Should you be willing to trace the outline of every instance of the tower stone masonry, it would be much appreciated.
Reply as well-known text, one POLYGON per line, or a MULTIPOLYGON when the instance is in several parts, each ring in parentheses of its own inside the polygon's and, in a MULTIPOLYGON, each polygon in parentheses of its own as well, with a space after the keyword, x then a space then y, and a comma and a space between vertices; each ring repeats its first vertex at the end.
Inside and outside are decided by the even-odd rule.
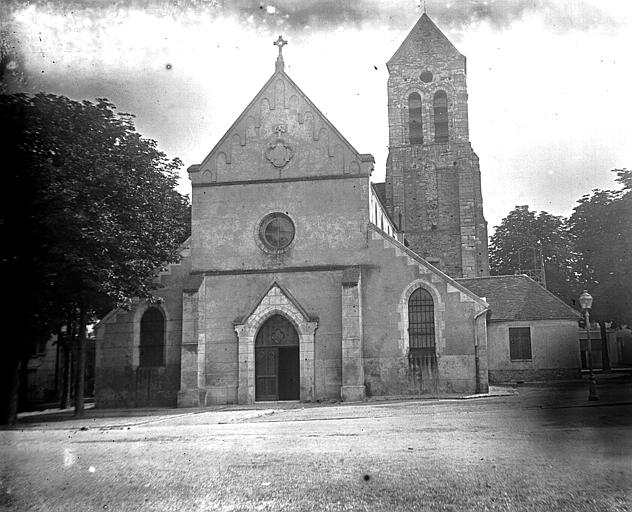
POLYGON ((489 276, 487 227, 483 212, 480 171, 478 158, 469 141, 466 71, 466 60, 427 15, 424 13, 387 64, 389 72, 388 87, 389 151, 386 169, 385 200, 391 217, 405 235, 410 248, 453 278, 489 276))

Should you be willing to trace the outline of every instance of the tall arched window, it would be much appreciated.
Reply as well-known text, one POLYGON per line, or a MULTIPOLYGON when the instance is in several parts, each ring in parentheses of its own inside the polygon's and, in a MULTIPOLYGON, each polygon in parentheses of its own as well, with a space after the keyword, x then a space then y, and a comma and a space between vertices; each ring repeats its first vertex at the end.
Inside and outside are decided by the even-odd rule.
POLYGON ((434 311, 434 305, 432 297, 428 291, 422 288, 417 288, 411 295, 408 302, 408 322, 409 344, 411 352, 434 352, 435 346, 434 311))
POLYGON ((145 311, 141 319, 140 328, 140 348, 139 367, 157 367, 164 366, 165 319, 161 311, 155 307, 151 307, 145 311))
POLYGON ((418 92, 414 92, 409 95, 408 100, 409 130, 409 140, 410 144, 423 144, 422 118, 422 104, 421 97, 418 92))
POLYGON ((448 125, 448 112, 447 95, 445 91, 440 90, 435 93, 433 105, 434 109, 435 142, 447 142, 449 138, 448 125))

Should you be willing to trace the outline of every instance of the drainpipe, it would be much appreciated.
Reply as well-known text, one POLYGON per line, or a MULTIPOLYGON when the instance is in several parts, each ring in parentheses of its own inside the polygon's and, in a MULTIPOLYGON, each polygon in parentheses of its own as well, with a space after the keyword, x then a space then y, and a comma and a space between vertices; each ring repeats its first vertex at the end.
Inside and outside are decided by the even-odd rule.
POLYGON ((489 311, 491 311, 489 307, 474 315, 475 342, 474 344, 475 354, 475 373, 476 385, 475 390, 476 394, 480 394, 480 374, 479 351, 479 341, 477 323, 478 318, 489 311))

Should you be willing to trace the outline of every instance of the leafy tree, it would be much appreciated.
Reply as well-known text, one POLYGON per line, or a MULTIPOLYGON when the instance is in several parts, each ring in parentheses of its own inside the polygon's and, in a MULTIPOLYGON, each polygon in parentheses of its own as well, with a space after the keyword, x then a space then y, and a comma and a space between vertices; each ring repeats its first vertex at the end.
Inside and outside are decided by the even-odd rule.
POLYGON ((12 164, 5 169, 0 206, 0 232, 3 242, 0 265, 12 298, 7 317, 11 319, 11 335, 3 336, 2 379, 0 423, 15 422, 15 403, 18 361, 38 342, 46 339, 64 324, 72 324, 76 327, 77 375, 75 382, 76 415, 83 414, 83 373, 85 366, 86 325, 113 305, 125 305, 133 296, 152 297, 152 277, 163 264, 178 260, 178 246, 186 239, 190 225, 188 199, 175 190, 180 160, 170 160, 158 149, 155 141, 144 138, 134 129, 133 116, 115 112, 115 106, 104 99, 79 102, 55 95, 33 95, 0 95, 0 117, 6 150, 3 157, 12 164))
POLYGON ((527 205, 517 206, 502 220, 501 225, 495 228, 495 232, 490 238, 490 267, 492 275, 501 275, 514 274, 522 270, 540 267, 539 254, 541 252, 545 270, 547 288, 563 300, 570 304, 577 295, 577 287, 574 267, 576 258, 572 249, 573 244, 564 218, 547 213, 531 211, 527 205))
POLYGON ((594 298, 593 315, 597 320, 632 324, 632 171, 625 169, 615 169, 617 180, 622 186, 622 190, 596 190, 580 199, 569 220, 570 229, 575 241, 575 245, 579 258, 577 269, 584 288, 588 289, 594 298))

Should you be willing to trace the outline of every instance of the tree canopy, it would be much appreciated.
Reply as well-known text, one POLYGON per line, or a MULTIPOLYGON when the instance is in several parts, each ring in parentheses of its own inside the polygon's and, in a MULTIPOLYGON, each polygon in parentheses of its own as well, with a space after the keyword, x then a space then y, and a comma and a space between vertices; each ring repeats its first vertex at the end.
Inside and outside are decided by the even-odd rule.
POLYGON ((625 169, 615 169, 617 180, 622 186, 622 190, 596 190, 580 199, 569 220, 569 228, 574 238, 575 249, 578 255, 577 271, 581 281, 595 298, 593 309, 598 318, 619 323, 632 323, 632 171, 625 169))
POLYGON ((491 273, 495 275, 516 273, 525 268, 518 256, 523 248, 537 248, 541 250, 545 266, 547 288, 571 305, 577 306, 576 301, 582 289, 587 289, 594 297, 593 318, 602 321, 613 321, 617 323, 632 323, 632 171, 625 169, 615 169, 617 181, 623 187, 619 190, 595 190, 579 199, 572 215, 567 219, 542 212, 537 213, 529 210, 528 206, 518 206, 505 217, 490 239, 490 261, 491 273))
POLYGON ((117 112, 115 106, 105 99, 81 102, 49 94, 0 94, 0 114, 6 161, 12 163, 5 168, 0 215, 0 228, 3 244, 0 262, 3 276, 8 277, 12 294, 10 313, 15 329, 13 337, 5 337, 4 353, 17 356, 31 345, 46 338, 71 315, 86 320, 112 306, 123 304, 133 296, 152 297, 152 279, 161 265, 178 260, 178 248, 188 235, 190 227, 188 198, 175 191, 178 170, 182 164, 178 159, 169 159, 158 149, 155 141, 142 137, 135 129, 132 115, 117 112))
POLYGON ((554 216, 546 212, 531 211, 527 205, 515 207, 502 221, 490 238, 489 252, 490 256, 490 270, 492 275, 506 275, 540 267, 540 254, 545 270, 547 288, 561 298, 570 303, 577 293, 577 286, 574 271, 575 259, 571 235, 568 231, 565 218, 558 216, 554 216))

